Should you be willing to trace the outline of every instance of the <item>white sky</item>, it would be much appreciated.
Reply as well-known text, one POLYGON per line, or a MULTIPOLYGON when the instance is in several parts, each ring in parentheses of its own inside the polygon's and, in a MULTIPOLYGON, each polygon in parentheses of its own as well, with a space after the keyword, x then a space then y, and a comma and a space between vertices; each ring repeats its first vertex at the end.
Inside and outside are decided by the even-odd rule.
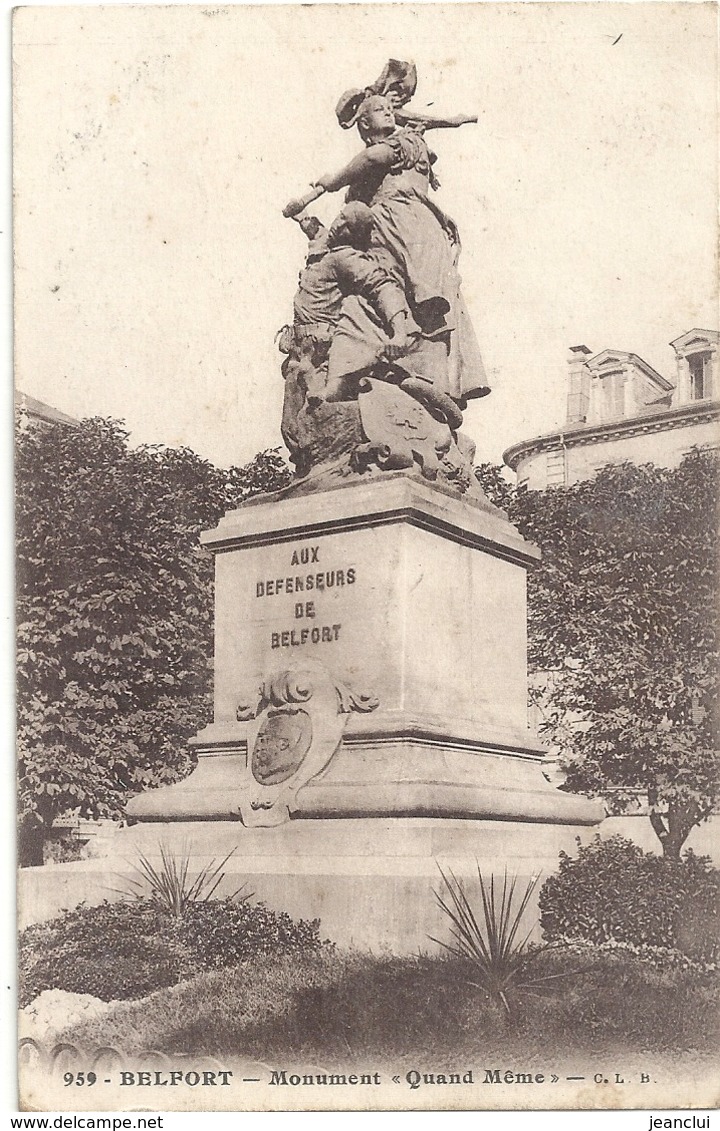
MULTIPOLYGON (((24 8, 15 15, 16 382, 22 390, 75 416, 106 414, 126 420, 134 440, 188 446, 219 464, 247 461, 259 448, 278 445, 282 386, 273 334, 291 315, 291 302, 306 243, 296 224, 282 218, 280 209, 318 174, 336 169, 361 148, 357 132, 338 129, 333 108, 343 90, 375 80, 388 57, 415 59, 420 77, 414 106, 479 114, 479 125, 432 134, 442 186, 436 200, 457 221, 463 242, 461 268, 467 301, 495 392, 466 413, 466 429, 478 444, 478 458, 499 460, 504 447, 559 425, 565 412, 565 361, 568 345, 632 350, 673 379, 672 339, 693 326, 716 328, 717 86, 716 8, 713 4, 562 4, 403 6, 24 8)), ((315 211, 328 221, 343 203, 338 193, 319 201, 315 211)))

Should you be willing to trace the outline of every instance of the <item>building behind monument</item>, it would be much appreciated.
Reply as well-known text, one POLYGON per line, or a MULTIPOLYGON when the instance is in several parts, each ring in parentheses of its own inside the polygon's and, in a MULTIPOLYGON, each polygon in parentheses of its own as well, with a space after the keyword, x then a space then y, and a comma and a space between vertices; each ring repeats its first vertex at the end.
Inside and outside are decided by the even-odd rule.
POLYGON ((676 372, 670 381, 635 353, 608 349, 594 355, 585 344, 569 348, 567 413, 564 425, 559 430, 514 444, 503 455, 505 463, 517 473, 518 489, 541 490, 555 486, 566 486, 591 477, 606 464, 628 461, 675 467, 692 448, 718 448, 719 442, 718 421, 720 414, 719 332, 694 328, 669 343, 675 352, 676 372))

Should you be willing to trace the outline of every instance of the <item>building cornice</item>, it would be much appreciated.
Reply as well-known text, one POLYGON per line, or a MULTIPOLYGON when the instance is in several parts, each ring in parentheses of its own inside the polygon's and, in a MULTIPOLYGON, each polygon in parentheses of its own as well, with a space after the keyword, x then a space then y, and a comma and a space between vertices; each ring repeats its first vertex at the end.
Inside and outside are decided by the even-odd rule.
POLYGON ((602 423, 597 425, 576 425, 511 445, 503 454, 503 462, 515 471, 520 460, 541 452, 625 438, 690 426, 697 423, 706 423, 720 418, 720 401, 692 402, 660 412, 602 423))
POLYGON ((712 349, 717 347, 720 340, 720 332, 713 330, 708 330, 697 328, 693 328, 674 340, 670 344, 677 352, 685 350, 687 347, 699 345, 698 346, 712 349))

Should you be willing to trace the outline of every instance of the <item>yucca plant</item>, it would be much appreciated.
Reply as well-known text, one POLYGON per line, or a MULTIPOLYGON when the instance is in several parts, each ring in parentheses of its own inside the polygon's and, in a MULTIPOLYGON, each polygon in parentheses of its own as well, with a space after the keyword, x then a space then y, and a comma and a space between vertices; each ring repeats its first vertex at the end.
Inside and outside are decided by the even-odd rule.
POLYGON ((453 955, 468 960, 475 969, 478 981, 469 983, 488 993, 504 1010, 509 1018, 511 1011, 508 995, 510 991, 532 985, 538 979, 528 979, 530 967, 543 948, 528 949, 532 928, 522 937, 520 933, 521 923, 538 881, 538 876, 531 877, 516 899, 517 876, 509 877, 506 868, 501 886, 496 884, 494 874, 486 881, 478 864, 478 875, 482 905, 481 922, 475 911, 462 880, 458 879, 449 868, 446 872, 438 865, 445 888, 445 893, 434 892, 437 903, 450 922, 452 943, 432 938, 453 955))
MULTIPOLYGON (((146 855, 140 854, 139 863, 131 865, 138 878, 125 877, 125 887, 113 889, 131 898, 140 899, 149 898, 165 911, 180 918, 189 904, 209 901, 226 875, 222 870, 236 850, 232 849, 219 863, 212 859, 191 882, 189 876, 191 853, 186 847, 177 856, 163 844, 159 845, 160 863, 157 867, 146 855)), ((238 899, 246 885, 242 884, 229 898, 238 899)), ((243 901, 251 897, 252 893, 246 893, 241 896, 243 901)))

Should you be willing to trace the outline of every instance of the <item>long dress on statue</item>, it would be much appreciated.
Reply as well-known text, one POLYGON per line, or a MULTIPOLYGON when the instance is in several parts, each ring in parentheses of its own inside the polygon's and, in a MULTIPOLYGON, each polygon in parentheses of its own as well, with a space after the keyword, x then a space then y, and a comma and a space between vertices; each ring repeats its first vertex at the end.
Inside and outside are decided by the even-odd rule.
MULTIPOLYGON (((361 200, 372 208, 375 220, 373 250, 388 272, 396 278, 406 293, 410 312, 423 333, 415 348, 396 363, 412 376, 431 383, 463 406, 468 399, 485 395, 489 388, 477 340, 462 297, 460 276, 457 267, 460 243, 456 225, 428 196, 429 188, 437 184, 431 168, 434 158, 420 130, 411 126, 398 129, 388 138, 373 144, 391 147, 393 163, 373 169, 361 180, 351 184, 347 196, 348 200, 361 200)), ((353 302, 349 299, 345 314, 352 321, 353 302)))

